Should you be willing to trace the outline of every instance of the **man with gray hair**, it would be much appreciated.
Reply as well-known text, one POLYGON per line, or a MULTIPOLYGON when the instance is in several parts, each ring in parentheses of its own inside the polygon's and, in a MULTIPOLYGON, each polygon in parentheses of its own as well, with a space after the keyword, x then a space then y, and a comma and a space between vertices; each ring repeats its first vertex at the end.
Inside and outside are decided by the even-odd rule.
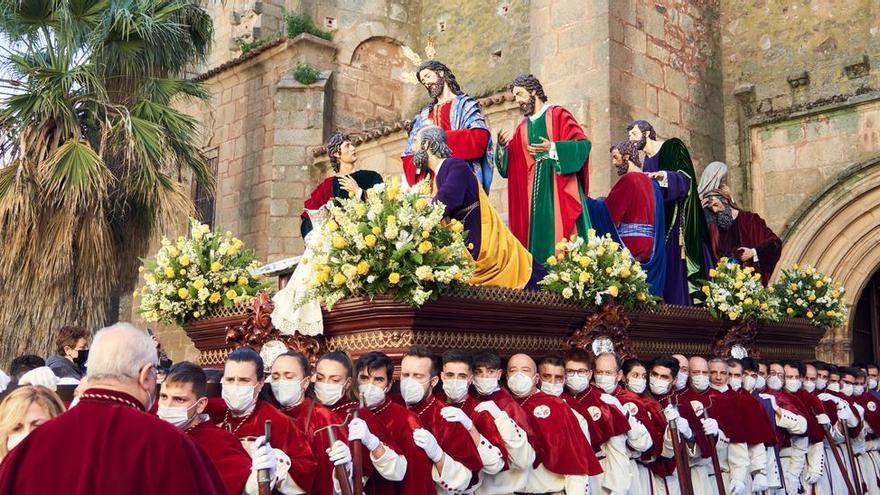
POLYGON ((194 494, 226 494, 225 488, 211 461, 187 436, 173 426, 147 413, 156 398, 156 369, 158 358, 155 345, 145 332, 127 323, 119 323, 97 332, 88 358, 88 388, 81 395, 76 407, 36 429, 5 458, 0 470, 0 493, 30 494, 61 493, 76 495, 113 494, 131 488, 141 495, 194 494))
POLYGON ((547 273, 542 266, 534 262, 532 255, 509 231, 492 205, 466 161, 452 157, 452 151, 446 142, 446 134, 441 127, 427 125, 418 132, 413 157, 416 166, 430 169, 434 178, 432 190, 435 202, 441 202, 445 207, 445 218, 450 219, 454 230, 463 228, 467 233, 466 246, 476 262, 476 269, 470 284, 532 290, 538 290, 537 282, 547 273))

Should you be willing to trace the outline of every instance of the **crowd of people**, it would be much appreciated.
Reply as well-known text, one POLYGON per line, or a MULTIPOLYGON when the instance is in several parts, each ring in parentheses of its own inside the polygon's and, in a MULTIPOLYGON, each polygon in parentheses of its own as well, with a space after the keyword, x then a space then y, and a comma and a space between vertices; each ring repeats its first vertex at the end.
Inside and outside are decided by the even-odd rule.
POLYGON ((870 364, 841 367, 825 363, 666 355, 643 361, 576 349, 538 359, 518 353, 505 360, 494 350, 448 350, 438 356, 423 347, 413 347, 403 356, 397 379, 392 358, 380 352, 367 352, 353 360, 340 349, 321 355, 313 365, 305 355, 290 351, 266 363, 257 351, 243 346, 230 353, 222 370, 206 370, 190 362, 175 363, 161 377, 156 341, 144 331, 123 322, 99 331, 93 340, 69 326, 59 331, 59 355, 70 362, 15 372, 0 405, 0 493, 21 494, 74 493, 214 494, 301 493, 332 495, 338 493, 622 494, 877 493, 880 468, 878 366, 870 364), (73 401, 66 404, 52 391, 61 380, 80 381, 73 401), (219 382, 220 397, 209 397, 210 383, 219 382))

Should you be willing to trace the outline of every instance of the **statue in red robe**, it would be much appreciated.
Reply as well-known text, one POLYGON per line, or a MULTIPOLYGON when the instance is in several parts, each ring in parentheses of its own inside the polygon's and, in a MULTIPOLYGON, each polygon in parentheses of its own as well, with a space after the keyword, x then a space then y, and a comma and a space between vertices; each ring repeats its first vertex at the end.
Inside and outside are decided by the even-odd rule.
POLYGON ((741 261, 745 266, 751 266, 761 273, 763 284, 767 284, 780 258, 782 246, 781 239, 769 228, 764 220, 757 214, 735 208, 727 193, 716 189, 703 196, 703 206, 712 212, 713 222, 709 223, 709 231, 715 258, 727 257, 741 261))

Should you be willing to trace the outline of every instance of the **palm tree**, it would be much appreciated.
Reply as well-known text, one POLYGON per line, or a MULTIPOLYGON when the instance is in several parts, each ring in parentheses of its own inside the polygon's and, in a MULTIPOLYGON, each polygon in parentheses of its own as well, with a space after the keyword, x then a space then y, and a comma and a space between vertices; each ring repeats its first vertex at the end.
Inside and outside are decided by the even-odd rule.
POLYGON ((133 288, 138 260, 155 232, 174 226, 194 207, 179 179, 185 171, 210 188, 213 180, 199 146, 199 123, 173 106, 181 99, 208 100, 201 85, 182 77, 184 70, 204 60, 212 37, 212 22, 197 0, 0 0, 0 64, 0 293, 0 363, 26 352, 45 355, 51 352, 53 331, 64 324, 78 324, 95 329, 116 318, 119 296, 133 288))

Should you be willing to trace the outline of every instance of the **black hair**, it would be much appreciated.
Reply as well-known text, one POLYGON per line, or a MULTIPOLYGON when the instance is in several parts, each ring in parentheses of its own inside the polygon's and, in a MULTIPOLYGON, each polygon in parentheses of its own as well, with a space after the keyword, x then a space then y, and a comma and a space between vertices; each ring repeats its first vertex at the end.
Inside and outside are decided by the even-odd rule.
POLYGON ((340 152, 342 145, 346 142, 351 142, 351 138, 349 134, 341 132, 335 132, 326 143, 325 148, 331 164, 331 166, 334 172, 339 172, 341 166, 339 160, 335 155, 340 152))
POLYGON ((745 369, 743 363, 740 359, 734 358, 727 358, 726 362, 729 368, 734 366, 743 368, 743 370, 745 369))
POLYGON ((432 378, 439 375, 440 368, 439 361, 436 355, 431 352, 428 348, 420 345, 411 346, 408 352, 404 354, 404 358, 407 357, 428 358, 431 362, 430 371, 430 377, 432 378))
POLYGON ((548 101, 543 87, 539 80, 533 74, 520 74, 513 79, 509 86, 509 90, 512 91, 514 87, 521 87, 530 92, 535 92, 535 96, 543 102, 548 101))
POLYGON ((212 368, 208 368, 203 370, 205 372, 207 383, 221 383, 224 374, 223 370, 212 368))
POLYGON ((543 365, 548 365, 553 366, 564 367, 564 362, 562 357, 557 355, 551 355, 543 358, 537 363, 538 369, 543 365))
POLYGON ((839 367, 839 374, 841 378, 846 375, 850 375, 855 378, 861 375, 861 371, 856 368, 850 367, 839 367))
POLYGON ((193 391, 198 399, 205 397, 207 393, 207 377, 205 371, 199 366, 191 362, 183 361, 173 365, 168 372, 165 382, 167 384, 175 383, 176 384, 183 384, 187 383, 191 384, 193 391))
POLYGON ((829 375, 832 374, 841 375, 841 368, 836 365, 832 364, 828 364, 828 367, 829 375))
POLYGON ((592 354, 580 348, 575 348, 566 352, 563 357, 563 361, 567 362, 571 361, 584 364, 591 370, 594 369, 594 358, 592 354))
POLYGON ((656 132, 652 125, 648 122, 644 120, 636 120, 627 125, 626 130, 628 132, 635 127, 638 127, 646 137, 652 139, 656 140, 656 132))
MULTIPOLYGON (((415 73, 417 81, 421 82, 419 75, 423 70, 428 69, 435 73, 443 72, 443 76, 452 93, 456 95, 461 95, 463 93, 452 71, 444 64, 436 60, 426 60, 419 65, 415 73)), ((439 101, 435 97, 430 105, 434 105, 439 101)))
POLYGON ((642 167, 639 155, 639 150, 635 144, 637 143, 627 140, 612 144, 609 149, 609 152, 613 152, 615 149, 619 150, 625 161, 627 160, 631 161, 640 168, 642 167))
POLYGON ((474 368, 483 367, 490 369, 503 369, 503 363, 499 354, 493 349, 482 349, 473 354, 472 359, 474 368))
POLYGON ((41 357, 36 355, 24 355, 14 358, 10 365, 10 377, 17 382, 21 377, 21 376, 30 371, 37 368, 46 366, 45 360, 41 357))
POLYGON ((647 366, 643 362, 636 358, 629 358, 622 362, 621 369, 624 375, 626 375, 635 367, 639 366, 647 370, 647 366))
POLYGON ((308 358, 303 354, 299 352, 295 351, 289 351, 285 353, 280 355, 276 359, 283 357, 292 357, 298 362, 301 367, 303 371, 303 376, 307 377, 311 376, 312 372, 312 368, 308 358))
POLYGON ((471 372, 473 372, 473 359, 470 353, 457 349, 449 349, 442 356, 442 364, 444 365, 450 363, 462 363, 466 364, 471 372))
POLYGON ((653 369, 655 367, 664 367, 669 368, 673 377, 677 377, 680 367, 679 361, 675 358, 669 355, 661 355, 653 359, 650 364, 650 369, 653 369))
POLYGON ((759 369, 757 361, 753 358, 749 357, 742 358, 740 361, 743 367, 743 371, 751 371, 757 373, 759 369))
POLYGON ((806 367, 802 361, 794 360, 785 360, 780 364, 784 367, 786 366, 797 369, 801 377, 805 376, 806 372, 806 367))
POLYGON ((392 379, 394 370, 394 364, 390 357, 384 353, 377 351, 370 351, 359 356, 356 365, 356 372, 359 374, 362 370, 366 370, 369 372, 380 369, 384 369, 389 383, 392 379))
POLYGON ((354 373, 353 371, 354 367, 351 359, 345 351, 339 350, 334 350, 336 351, 327 352, 319 358, 316 364, 325 360, 329 360, 337 362, 343 365, 346 370, 348 377, 351 378, 354 373))
POLYGON ((257 380, 261 382, 264 378, 264 363, 262 357, 253 349, 249 347, 242 347, 232 351, 227 357, 227 362, 231 361, 236 362, 249 362, 255 365, 257 380))

